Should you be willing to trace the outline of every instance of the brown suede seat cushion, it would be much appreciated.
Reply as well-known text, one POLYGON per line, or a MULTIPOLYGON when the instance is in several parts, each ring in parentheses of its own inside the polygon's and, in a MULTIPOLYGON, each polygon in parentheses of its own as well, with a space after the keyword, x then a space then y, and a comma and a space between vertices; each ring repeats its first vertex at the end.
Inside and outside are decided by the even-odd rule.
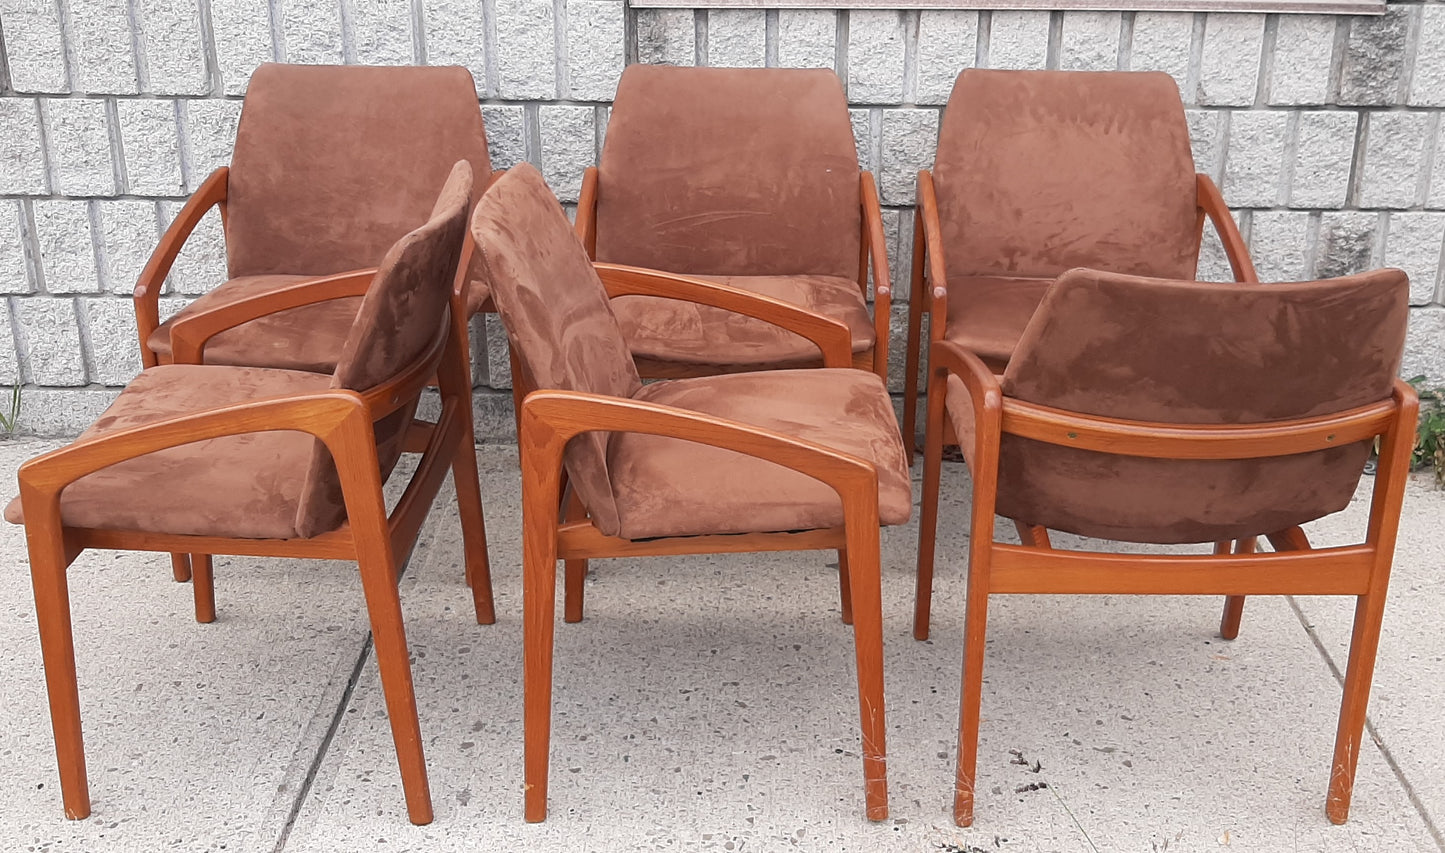
POLYGON ((1052 283, 1053 278, 1020 278, 977 276, 949 277, 947 285, 947 326, 944 338, 958 343, 987 361, 1002 363, 1011 358, 1024 329, 1052 283))
MULTIPOLYGON (((167 449, 113 465, 78 480, 61 493, 61 517, 66 527, 148 531, 159 533, 262 539, 297 537, 296 522, 304 475, 316 440, 307 434, 291 431, 269 431, 211 439, 167 449)), ((192 412, 272 396, 327 391, 331 376, 308 372, 226 366, 164 365, 144 370, 78 441, 192 412)), ((18 497, 4 511, 8 522, 25 523, 18 497)))
MULTIPOLYGON (((612 434, 606 459, 623 538, 635 539, 668 536, 786 531, 833 527, 843 524, 842 503, 831 487, 800 472, 729 450, 677 439, 632 433, 612 434)), ((894 411, 884 383, 873 373, 846 369, 810 369, 724 375, 659 382, 644 386, 633 398, 722 417, 816 442, 874 463, 878 474, 880 523, 894 525, 907 523, 912 506, 911 483, 894 411)))
MULTIPOLYGON (((283 369, 328 373, 333 371, 361 303, 361 297, 350 297, 296 308, 265 316, 217 334, 207 342, 203 357, 207 364, 234 365, 261 365, 283 369)), ((158 327, 148 339, 147 344, 165 362, 172 356, 170 330, 176 320, 256 295, 308 280, 312 276, 258 275, 231 279, 193 302, 158 327)))
MULTIPOLYGON (((818 348, 806 339, 771 324, 722 309, 678 300, 630 296, 612 300, 611 305, 634 356, 660 361, 687 364, 759 366, 804 366, 822 361, 818 348)), ((844 322, 852 333, 852 352, 867 352, 876 343, 876 334, 861 290, 854 280, 829 276, 700 276, 696 277, 782 300, 844 322)))

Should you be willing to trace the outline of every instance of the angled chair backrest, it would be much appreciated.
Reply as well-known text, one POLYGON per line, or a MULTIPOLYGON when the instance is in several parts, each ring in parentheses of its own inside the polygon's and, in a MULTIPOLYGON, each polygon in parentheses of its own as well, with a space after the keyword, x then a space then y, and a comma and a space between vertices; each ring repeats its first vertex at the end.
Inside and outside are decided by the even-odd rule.
POLYGON ((490 169, 482 118, 472 77, 461 67, 357 67, 264 64, 252 76, 240 118, 228 183, 226 242, 231 277, 266 274, 327 275, 377 264, 390 246, 426 218, 455 161, 468 160, 479 186, 485 186, 490 169))
MULTIPOLYGON (((641 389, 641 381, 602 284, 554 195, 535 168, 524 162, 501 175, 479 201, 472 218, 471 230, 487 281, 508 334, 509 341, 533 387, 585 392, 627 398, 641 389)), ((607 469, 607 434, 591 431, 577 436, 569 445, 564 459, 568 476, 599 529, 612 536, 620 527, 607 469)))
MULTIPOLYGON (((1171 424, 1253 424, 1330 415, 1388 399, 1401 362, 1408 310, 1408 281, 1403 271, 1386 269, 1327 281, 1254 285, 1159 280, 1079 269, 1066 272, 1052 286, 1026 330, 1001 382, 1005 397, 1088 415, 1171 424)), ((998 513, 1007 517, 1100 538, 1159 543, 1213 542, 1279 531, 1342 509, 1352 497, 1371 447, 1367 442, 1287 456, 1239 460, 1162 460, 1085 451, 1006 435, 1000 451, 998 513)))
POLYGON ((621 76, 600 160, 597 208, 597 259, 702 275, 825 275, 856 278, 859 269, 861 213, 858 159, 845 96, 836 74, 828 70, 703 68, 632 65, 621 76))
POLYGON ((1159 72, 1075 72, 966 69, 957 79, 941 121, 934 173, 947 273, 952 277, 977 275, 1051 277, 1076 266, 1177 279, 1193 278, 1197 259, 1196 179, 1184 109, 1174 79, 1159 72))
MULTIPOLYGON (((386 253, 351 327, 330 387, 364 392, 391 379, 422 356, 443 330, 471 205, 473 171, 465 159, 456 162, 425 224, 404 235, 386 253)), ((346 516, 339 479, 328 451, 318 441, 314 447, 298 508, 297 530, 306 536, 332 529, 346 516)), ((406 405, 374 423, 379 461, 384 480, 400 457, 405 433, 411 424, 420 394, 420 387, 406 405)))

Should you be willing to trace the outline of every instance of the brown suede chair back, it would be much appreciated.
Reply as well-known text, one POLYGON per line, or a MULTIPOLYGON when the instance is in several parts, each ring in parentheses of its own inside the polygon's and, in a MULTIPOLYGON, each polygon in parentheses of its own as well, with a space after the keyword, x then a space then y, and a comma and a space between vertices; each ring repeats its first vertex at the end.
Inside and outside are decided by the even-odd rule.
POLYGON ((377 67, 264 64, 252 76, 239 123, 228 183, 226 242, 231 277, 270 274, 325 275, 375 265, 395 242, 425 220, 455 161, 468 160, 479 187, 485 187, 491 169, 476 88, 469 73, 461 67, 377 67))
MULTIPOLYGON (((533 388, 567 390, 630 398, 641 388, 641 381, 602 284, 554 195, 535 168, 524 162, 503 174, 479 200, 470 227, 484 272, 513 349, 533 388)), ((597 526, 604 534, 617 535, 619 522, 607 468, 607 433, 583 433, 570 442, 564 458, 567 474, 597 526)))
MULTIPOLYGON (((443 328, 461 253, 473 188, 473 172, 468 161, 458 160, 454 166, 425 224, 405 235, 387 251, 348 336, 331 383, 331 388, 366 391, 392 378, 424 354, 443 328)), ((318 441, 314 448, 298 508, 297 530, 306 537, 335 528, 345 516, 340 482, 328 451, 318 441)), ((387 477, 401 455, 404 436, 412 421, 417 404, 416 399, 374 424, 382 478, 387 477)))
POLYGON ((1075 266, 1178 279, 1193 278, 1197 262, 1196 181, 1185 114, 1175 81, 1165 73, 965 70, 958 77, 943 116, 933 172, 948 276, 1012 276, 1053 277, 1075 266))
MULTIPOLYGON (((1080 269, 1066 272, 1053 285, 1026 329, 1001 383, 1006 397, 1084 414, 1175 424, 1248 424, 1328 415, 1388 399, 1401 363, 1408 310, 1408 281, 1403 271, 1386 269, 1328 281, 1256 285, 1164 281, 1080 269)), ((1367 442, 1285 457, 1241 460, 1160 460, 1084 451, 1006 436, 1000 452, 998 513, 1010 518, 1100 538, 1157 543, 1213 542, 1275 532, 1339 511, 1350 501, 1371 448, 1367 442)))
POLYGON ((705 68, 631 65, 622 73, 599 165, 596 251, 598 260, 704 275, 823 275, 857 278, 860 252, 860 180, 856 149, 844 93, 836 74, 828 70, 705 68))

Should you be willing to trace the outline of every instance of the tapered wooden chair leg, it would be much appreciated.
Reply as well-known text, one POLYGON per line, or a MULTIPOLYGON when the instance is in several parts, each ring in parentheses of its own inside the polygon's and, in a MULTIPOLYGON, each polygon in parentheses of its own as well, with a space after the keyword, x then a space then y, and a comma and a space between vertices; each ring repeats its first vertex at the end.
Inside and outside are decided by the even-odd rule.
POLYGON ((464 557, 467 579, 472 591, 476 619, 479 624, 487 625, 495 623, 495 615, 485 522, 473 436, 471 430, 471 419, 469 415, 464 420, 463 434, 452 466, 462 530, 464 557))
POLYGON ((866 814, 869 820, 880 821, 888 818, 888 798, 886 764, 886 727, 884 702, 880 546, 875 507, 872 524, 850 523, 847 528, 850 580, 859 696, 865 783, 866 814))
POLYGON ((211 555, 199 555, 191 555, 193 593, 196 622, 204 624, 214 622, 216 617, 214 590, 213 559, 211 555))
POLYGON ((854 620, 852 603, 850 569, 847 549, 839 549, 837 553, 838 559, 838 578, 839 582, 842 623, 853 626, 854 620))
POLYGON ((935 548, 943 445, 942 414, 944 403, 944 381, 930 382, 928 401, 929 412, 926 423, 923 479, 921 496, 919 538, 913 631, 914 638, 921 641, 928 639, 930 626, 931 595, 935 560, 935 548), (940 410, 937 420, 933 415, 933 408, 940 410))
POLYGON ((410 821, 417 826, 432 822, 433 813, 400 600, 388 548, 382 553, 370 552, 366 547, 358 556, 358 560, 379 672, 391 727, 410 821))
POLYGON ((535 555, 524 542, 524 737, 525 821, 540 822, 546 819, 550 739, 550 719, 552 687, 556 569, 552 549, 547 548, 548 555, 535 555))
POLYGON ((32 536, 30 556, 37 617, 64 809, 67 817, 76 820, 88 817, 91 811, 84 752, 69 600, 64 559, 57 549, 38 548, 32 536))
MULTIPOLYGON (((961 686, 959 735, 954 805, 954 821, 959 826, 971 826, 974 818, 975 786, 986 634, 991 542, 971 542, 971 549, 965 619, 964 659, 961 686)), ((979 539, 979 525, 974 523, 973 539, 979 539)))
POLYGON ((1221 638, 1228 640, 1236 639, 1240 629, 1244 604, 1246 596, 1231 595, 1226 597, 1219 630, 1221 638))
MULTIPOLYGON (((587 559, 571 559, 564 561, 565 572, 564 595, 564 622, 575 623, 582 621, 584 608, 585 583, 589 568, 587 559)), ((586 517, 586 510, 575 489, 569 489, 563 519, 568 522, 581 520, 586 517)))
POLYGON ((173 579, 177 582, 187 582, 191 580, 192 574, 189 555, 185 554, 174 553, 170 555, 173 574, 173 579))
POLYGON ((1358 597, 1339 719, 1326 807, 1328 819, 1335 824, 1344 824, 1348 818, 1356 768, 1362 746, 1367 706, 1377 654, 1385 601, 1384 590, 1358 597))

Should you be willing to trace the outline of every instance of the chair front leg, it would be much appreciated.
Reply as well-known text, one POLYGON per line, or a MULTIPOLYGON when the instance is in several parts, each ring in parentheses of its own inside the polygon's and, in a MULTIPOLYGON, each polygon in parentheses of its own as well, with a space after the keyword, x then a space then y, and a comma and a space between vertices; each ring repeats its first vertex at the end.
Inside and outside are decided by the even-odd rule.
POLYGON ((931 372, 927 398, 927 406, 923 479, 920 506, 919 545, 916 574, 915 609, 912 634, 917 641, 927 640, 929 636, 931 613, 931 597, 935 560, 935 551, 943 442, 943 426, 946 395, 946 373, 940 370, 931 372))
POLYGON ((215 622, 216 614, 214 591, 213 562, 211 555, 191 554, 193 595, 196 621, 202 624, 215 622))
POLYGON ((861 485, 845 496, 845 519, 846 563, 840 558, 840 571, 846 567, 852 610, 862 735, 866 813, 869 820, 882 821, 888 818, 888 795, 886 769, 886 730, 884 702, 880 550, 880 536, 877 513, 877 486, 874 478, 871 489, 861 485))
MULTIPOLYGON (((1226 597, 1219 630, 1222 639, 1231 640, 1237 638, 1242 620, 1242 614, 1246 596, 1240 595, 1231 595, 1226 597)), ((1241 554, 1255 553, 1258 541, 1253 537, 1249 538, 1238 540, 1234 548, 1234 553, 1241 554)), ((1229 542, 1218 543, 1225 548, 1222 552, 1216 546, 1216 553, 1227 553, 1229 552, 1229 542)))
POLYGON ((174 581, 180 583, 191 581, 192 571, 188 554, 181 553, 170 554, 174 581))
POLYGON ((853 625, 852 598, 850 589, 851 583, 847 549, 846 548, 837 550, 838 564, 838 577, 840 592, 840 605, 842 622, 847 625, 853 625))
POLYGON ((477 465, 471 394, 471 375, 468 361, 467 322, 461 297, 452 300, 451 335, 437 376, 442 394, 456 401, 460 424, 458 444, 454 452, 452 468, 462 532, 466 581, 472 592, 475 617, 479 625, 495 623, 495 610, 490 572, 484 510, 477 465))
POLYGON ((991 562, 992 535, 981 536, 976 517, 972 539, 965 611, 964 659, 961 686, 959 734, 954 805, 954 822, 961 827, 971 826, 974 819, 975 788, 987 619, 989 566, 991 562))
POLYGON ((524 757, 524 819, 531 824, 545 820, 547 813, 555 616, 557 515, 561 489, 562 453, 566 443, 547 427, 528 427, 533 415, 524 406, 520 420, 519 444, 522 478, 523 539, 524 757))
POLYGON ((73 637, 62 534, 57 525, 32 516, 27 519, 27 540, 39 631, 64 809, 68 819, 77 820, 87 818, 91 812, 81 723, 73 637))

